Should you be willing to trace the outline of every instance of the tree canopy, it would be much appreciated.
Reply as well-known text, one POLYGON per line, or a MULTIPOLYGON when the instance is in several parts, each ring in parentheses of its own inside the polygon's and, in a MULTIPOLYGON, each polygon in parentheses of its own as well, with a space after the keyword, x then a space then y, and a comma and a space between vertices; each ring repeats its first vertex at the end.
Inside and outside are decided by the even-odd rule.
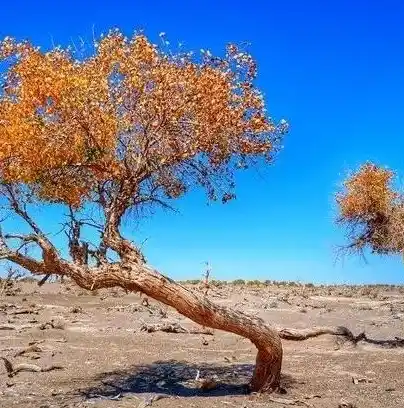
POLYGON ((177 198, 196 186, 204 187, 209 199, 226 202, 235 197, 234 173, 236 169, 244 169, 262 159, 270 162, 279 148, 282 137, 287 130, 286 122, 275 123, 267 114, 263 96, 254 84, 258 68, 250 54, 238 46, 229 44, 221 57, 213 56, 208 50, 196 55, 181 48, 174 52, 168 48, 164 33, 159 47, 140 32, 128 38, 116 28, 93 44, 93 50, 85 55, 72 48, 57 47, 46 52, 27 41, 20 42, 8 37, 0 42, 0 65, 5 68, 0 85, 0 198, 7 211, 23 220, 32 231, 32 235, 5 234, 0 231, 3 244, 3 259, 11 260, 32 271, 34 264, 20 253, 31 244, 38 246, 43 252, 42 264, 35 263, 36 273, 55 273, 61 270, 59 249, 52 244, 47 234, 32 218, 28 207, 33 203, 46 204, 57 203, 66 207, 66 219, 63 223, 71 260, 81 265, 108 265, 107 253, 111 249, 117 256, 114 260, 123 261, 129 253, 144 261, 143 256, 133 243, 122 237, 120 227, 123 216, 154 204, 170 209, 169 199, 177 198), (94 228, 100 242, 90 242, 83 237, 83 228, 94 228), (13 242, 20 249, 11 252, 8 242, 13 242), (89 215, 89 209, 98 209, 96 218, 89 215))
POLYGON ((337 196, 337 202, 339 206, 339 215, 338 222, 347 227, 347 237, 349 242, 346 248, 353 252, 362 252, 366 247, 376 254, 402 254, 404 250, 404 196, 403 192, 394 187, 395 172, 378 166, 373 163, 365 163, 345 181, 343 190, 337 196))
POLYGON ((64 203, 77 207, 89 200, 106 203, 125 184, 125 207, 158 200, 164 197, 178 197, 196 183, 205 187, 211 199, 221 198, 225 202, 233 197, 233 169, 246 167, 257 155, 271 160, 279 144, 280 135, 287 129, 284 123, 277 125, 266 114, 263 97, 253 83, 256 73, 256 64, 251 56, 234 45, 228 45, 224 57, 214 57, 207 51, 198 56, 180 50, 176 53, 154 45, 142 34, 137 34, 128 40, 119 30, 114 30, 95 44, 94 53, 86 58, 76 59, 74 50, 57 48, 45 53, 28 42, 18 42, 8 37, 0 43, 0 59, 9 64, 1 85, 0 114, 0 179, 2 183, 24 185, 39 200, 64 203))

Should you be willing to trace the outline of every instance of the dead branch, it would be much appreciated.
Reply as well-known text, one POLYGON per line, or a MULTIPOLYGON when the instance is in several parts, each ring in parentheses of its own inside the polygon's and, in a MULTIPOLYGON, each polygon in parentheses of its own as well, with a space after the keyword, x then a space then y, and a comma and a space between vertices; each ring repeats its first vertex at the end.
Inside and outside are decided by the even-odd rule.
MULTIPOLYGON (((24 273, 15 269, 11 267, 9 267, 7 271, 7 276, 4 278, 0 279, 0 295, 1 297, 4 293, 6 294, 11 293, 11 291, 14 285, 18 280, 24 276, 24 273)), ((1 249, 3 248, 0 248, 0 260, 1 258, 1 249)))
POLYGON ((52 275, 48 274, 46 275, 38 282, 38 286, 43 286, 46 282, 51 276, 52 275))
POLYGON ((22 372, 47 372, 55 370, 61 370, 65 368, 59 365, 52 365, 44 367, 41 367, 37 365, 31 364, 21 363, 23 364, 13 365, 8 359, 4 357, 0 357, 3 361, 7 372, 8 373, 8 377, 12 377, 16 375, 17 373, 22 372))
POLYGON ((311 405, 304 401, 300 399, 288 399, 275 397, 269 396, 268 399, 272 402, 283 405, 283 406, 288 405, 302 405, 306 406, 311 407, 311 405))
POLYGON ((21 330, 33 328, 35 326, 27 325, 23 326, 19 326, 7 324, 5 325, 0 325, 0 330, 21 330))
POLYGON ((44 351, 38 346, 39 345, 33 344, 21 350, 14 354, 14 358, 15 357, 21 356, 27 353, 34 352, 40 352, 44 351))
POLYGON ((146 399, 139 404, 137 408, 144 408, 150 406, 152 406, 153 403, 159 400, 166 398, 171 398, 171 396, 164 394, 156 394, 147 399, 146 399))
POLYGON ((16 326, 12 325, 0 325, 0 330, 16 330, 16 326))
POLYGON ((20 309, 15 311, 9 312, 8 311, 7 315, 13 315, 30 314, 37 314, 39 313, 38 310, 32 309, 20 309))
POLYGON ((208 329, 187 329, 181 325, 177 323, 150 324, 145 323, 141 326, 140 331, 144 331, 150 333, 154 332, 159 331, 170 333, 182 333, 195 334, 214 335, 213 331, 208 329))

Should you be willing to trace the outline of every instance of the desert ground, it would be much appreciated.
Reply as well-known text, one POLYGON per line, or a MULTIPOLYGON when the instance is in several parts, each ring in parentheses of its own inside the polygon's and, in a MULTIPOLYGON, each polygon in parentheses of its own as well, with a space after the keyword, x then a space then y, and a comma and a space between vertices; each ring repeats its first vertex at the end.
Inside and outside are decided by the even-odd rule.
MULTIPOLYGON (((137 294, 127 294, 120 290, 89 292, 77 288, 71 283, 47 283, 39 288, 35 282, 20 281, 3 290, 0 296, 0 355, 13 365, 13 375, 8 376, 7 365, 0 360, 0 407, 42 408, 61 407, 187 407, 236 407, 245 408, 302 406, 324 408, 350 407, 365 408, 404 408, 404 343, 397 338, 404 337, 404 289, 399 287, 376 286, 372 287, 294 285, 283 283, 224 285, 218 284, 210 289, 207 295, 213 301, 258 316, 277 327, 302 328, 317 326, 347 326, 355 335, 364 331, 369 339, 394 341, 382 343, 360 342, 355 344, 337 336, 325 335, 303 341, 283 341, 284 349, 282 387, 279 393, 268 395, 246 394, 245 390, 254 366, 256 349, 249 341, 232 334, 215 330, 212 334, 169 308, 150 300, 149 305, 137 294), (186 330, 182 333, 141 330, 154 324, 169 325, 186 330), (18 367, 30 367, 31 371, 18 371, 18 367)), ((188 284, 191 290, 200 290, 197 285, 188 284)))

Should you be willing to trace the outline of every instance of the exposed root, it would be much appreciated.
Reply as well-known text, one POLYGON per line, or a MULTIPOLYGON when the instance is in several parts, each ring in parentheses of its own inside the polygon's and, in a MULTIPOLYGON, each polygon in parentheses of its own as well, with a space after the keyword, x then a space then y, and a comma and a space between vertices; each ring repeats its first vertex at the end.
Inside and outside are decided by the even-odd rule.
POLYGON ((145 331, 149 333, 160 331, 170 333, 181 333, 196 334, 213 335, 213 331, 208 329, 187 329, 181 325, 177 323, 150 324, 145 323, 141 326, 140 331, 145 331))
MULTIPOLYGON (((347 328, 343 326, 338 326, 336 327, 316 327, 304 329, 284 328, 276 328, 277 332, 281 339, 293 341, 302 341, 324 335, 329 335, 338 336, 343 338, 355 345, 362 342, 379 346, 386 348, 395 348, 404 347, 404 339, 397 337, 393 339, 379 340, 368 338, 363 331, 356 336, 347 328)), ((206 329, 188 329, 177 323, 149 324, 145 323, 141 326, 140 331, 144 331, 150 333, 160 331, 170 333, 181 333, 196 334, 213 335, 213 331, 206 329)))
POLYGON ((64 367, 57 365, 53 365, 45 367, 41 367, 37 365, 31 364, 21 363, 23 364, 13 365, 7 358, 3 357, 0 357, 4 362, 5 367, 8 375, 8 377, 13 377, 15 375, 20 372, 48 372, 54 370, 59 370, 64 369, 64 367))
POLYGON ((361 341, 371 344, 383 347, 384 348, 398 348, 403 347, 404 349, 404 338, 396 337, 393 339, 382 340, 372 339, 368 338, 364 332, 362 332, 352 340, 356 344, 361 341))
POLYGON ((335 327, 317 327, 306 329, 280 328, 277 329, 280 337, 285 340, 300 341, 306 340, 310 338, 317 337, 326 334, 345 337, 352 342, 355 338, 355 337, 350 330, 342 326, 335 327))
POLYGON ((344 338, 348 341, 355 345, 361 342, 363 342, 387 348, 395 348, 404 347, 404 339, 397 337, 393 339, 379 340, 368 338, 364 332, 362 332, 356 336, 347 328, 343 326, 338 326, 336 327, 316 327, 308 329, 277 328, 277 332, 281 339, 295 341, 301 341, 327 334, 330 335, 339 336, 344 338))

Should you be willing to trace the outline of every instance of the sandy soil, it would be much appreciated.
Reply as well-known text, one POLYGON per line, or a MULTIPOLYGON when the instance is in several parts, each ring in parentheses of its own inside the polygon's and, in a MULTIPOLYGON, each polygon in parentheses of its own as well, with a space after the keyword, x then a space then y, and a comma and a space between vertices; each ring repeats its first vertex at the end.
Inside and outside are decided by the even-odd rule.
MULTIPOLYGON (((285 407, 294 406, 325 407, 404 408, 404 348, 388 348, 362 343, 355 346, 328 335, 302 342, 284 341, 284 360, 282 382, 286 395, 246 395, 244 385, 250 379, 255 358, 255 348, 249 341, 224 332, 215 331, 213 336, 196 334, 150 333, 139 331, 143 323, 176 322, 187 328, 198 328, 195 324, 179 315, 173 310, 152 302, 144 307, 139 296, 118 291, 101 292, 94 294, 76 289, 69 285, 47 284, 40 288, 33 283, 20 283, 20 292, 0 297, 0 355, 9 359, 14 365, 29 363, 44 368, 54 365, 64 367, 46 372, 21 372, 10 378, 0 359, 0 407, 50 408, 55 407, 232 407, 285 407), (195 378, 199 370, 200 378, 212 379, 216 384, 213 390, 202 390, 195 378), (21 354, 31 343, 36 347, 21 354)), ((299 328, 315 326, 346 326, 356 334, 364 330, 369 337, 377 339, 392 339, 404 336, 404 295, 396 288, 290 287, 275 285, 253 287, 229 285, 213 289, 208 295, 215 301, 261 317, 276 326, 299 328)))

